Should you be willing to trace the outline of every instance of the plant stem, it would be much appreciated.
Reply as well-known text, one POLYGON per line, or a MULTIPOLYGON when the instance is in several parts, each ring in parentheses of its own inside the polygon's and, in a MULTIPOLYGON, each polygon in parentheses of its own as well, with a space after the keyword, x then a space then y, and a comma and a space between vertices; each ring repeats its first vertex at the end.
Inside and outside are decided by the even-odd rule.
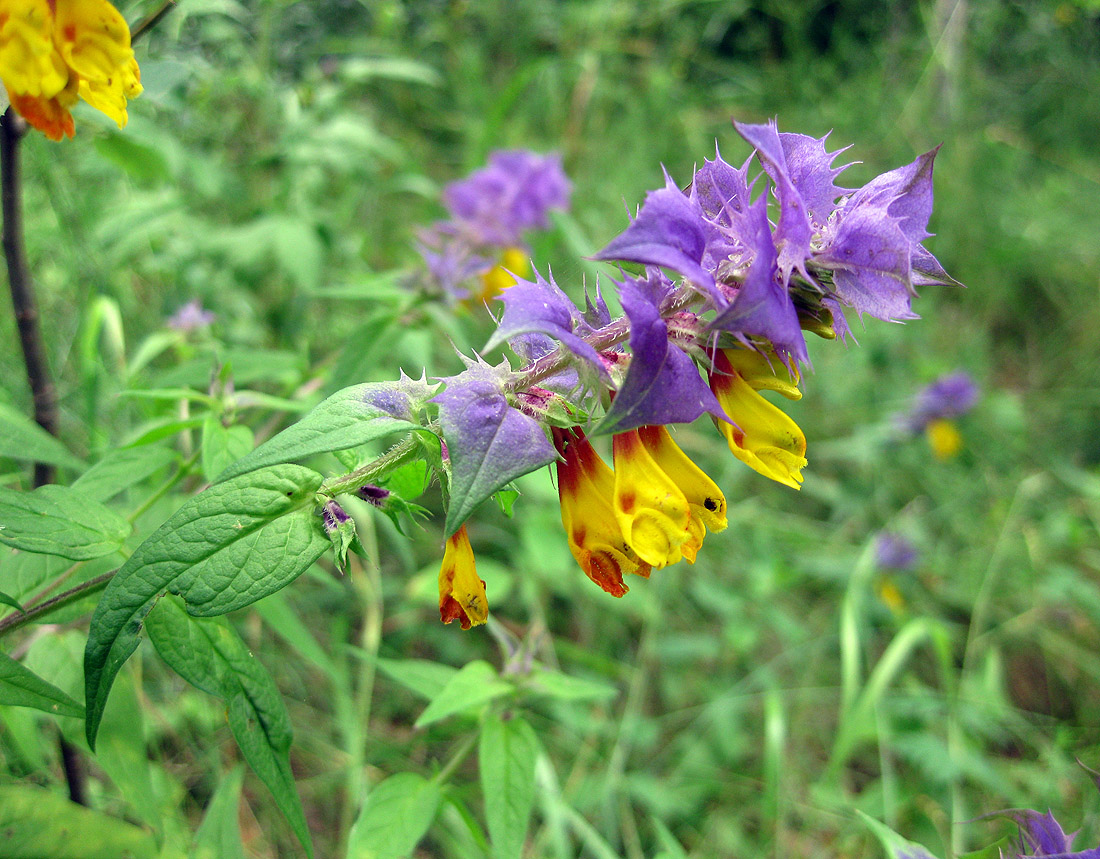
MULTIPOLYGON (((39 312, 26 259, 22 215, 21 170, 19 156, 19 144, 27 128, 23 121, 10 106, 0 119, 0 203, 3 225, 3 248, 6 261, 12 302, 34 407, 34 418, 41 427, 54 436, 58 436, 58 407, 56 390, 49 370, 44 342, 39 323, 39 312)), ((34 486, 39 486, 55 481, 55 467, 46 463, 35 463, 34 486)))
POLYGON ((174 9, 177 4, 178 0, 165 0, 160 7, 141 21, 132 29, 131 36, 131 45, 142 38, 158 24, 169 13, 174 9))
POLYGON ((30 608, 22 614, 12 614, 0 620, 0 636, 6 634, 83 597, 103 589, 116 574, 118 570, 112 570, 80 584, 44 602, 30 608))
MULTIPOLYGON (((319 493, 332 496, 355 490, 374 479, 378 479, 414 458, 420 443, 414 433, 410 434, 384 454, 352 472, 330 478, 322 483, 319 493)), ((431 424, 424 428, 436 433, 439 429, 437 425, 431 424)))

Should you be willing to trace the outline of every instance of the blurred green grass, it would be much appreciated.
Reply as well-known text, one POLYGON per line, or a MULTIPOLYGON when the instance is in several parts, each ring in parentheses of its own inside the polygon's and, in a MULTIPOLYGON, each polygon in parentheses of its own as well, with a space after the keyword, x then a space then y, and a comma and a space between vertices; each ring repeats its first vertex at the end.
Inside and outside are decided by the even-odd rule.
MULTIPOLYGON (((679 182, 718 145, 731 162, 748 154, 729 122, 777 116, 781 127, 852 144, 854 186, 938 144, 931 249, 966 289, 926 289, 910 325, 854 324, 858 346, 815 342, 804 399, 789 410, 808 435, 810 470, 798 496, 740 467, 705 425, 683 429, 677 437, 728 493, 730 530, 709 538, 696 565, 665 569, 616 602, 590 585, 568 557, 547 475, 526 477, 514 520, 484 509, 470 527, 496 615, 514 631, 539 630, 539 658, 614 684, 622 694, 604 703, 536 705, 531 714, 566 802, 592 824, 587 837, 543 807, 529 855, 677 855, 660 833, 668 832, 689 856, 877 855, 853 808, 865 811, 942 856, 991 842, 1001 830, 969 819, 1003 807, 1050 807, 1090 845, 1100 833, 1089 817, 1100 804, 1073 762, 1100 763, 1100 603, 1096 588, 1100 564, 1100 301, 1097 133, 1100 129, 1100 17, 1090 3, 654 2, 233 2, 186 2, 138 49, 147 88, 122 132, 82 112, 77 139, 60 147, 33 136, 26 141, 28 245, 64 411, 65 441, 91 457, 166 415, 163 405, 117 394, 126 389, 188 384, 205 391, 215 360, 230 359, 237 384, 282 397, 307 397, 358 381, 456 369, 448 339, 465 350, 483 345, 488 320, 423 306, 410 313, 393 271, 415 267, 414 229, 442 215, 437 192, 501 146, 560 150, 575 186, 573 212, 535 245, 535 261, 575 297, 591 267, 582 260, 618 232, 666 167, 679 182), (966 448, 954 461, 936 462, 922 439, 888 445, 883 430, 920 386, 957 367, 977 378, 984 397, 961 425, 966 448), (922 551, 918 569, 895 580, 903 605, 886 605, 868 547, 885 526, 905 531, 922 551), (193 297, 219 315, 210 334, 155 349, 165 318, 193 297), (92 309, 102 297, 118 307, 119 330, 95 328, 92 309), (128 369, 143 343, 151 361, 128 369)), ((295 586, 286 601, 344 677, 363 676, 346 643, 360 642, 365 606, 381 607, 380 654, 460 665, 477 657, 500 661, 490 637, 437 627, 431 609, 440 535, 433 521, 409 543, 379 521, 380 590, 349 600, 348 584, 317 575, 295 586)), ((308 641, 249 613, 238 620, 287 695, 296 732, 295 769, 322 856, 324 832, 337 832, 355 718, 338 683, 302 656, 308 641)), ((228 735, 215 707, 146 659, 149 745, 189 790, 173 800, 193 818, 214 789, 214 742, 228 735)), ((379 674, 362 738, 368 775, 430 770, 463 726, 411 732, 421 699, 379 674)), ((12 319, 0 319, 0 367, 11 404, 29 410, 12 319)), ((254 785, 255 856, 288 849, 289 838, 254 785)), ((31 740, 6 723, 12 774, 46 778, 31 740)), ((480 855, 453 816, 431 831, 433 855, 480 855)), ((476 805, 476 776, 461 768, 457 798, 476 805)), ((263 435, 294 418, 240 416, 263 435)), ((131 20, 149 4, 127 4, 131 20)))

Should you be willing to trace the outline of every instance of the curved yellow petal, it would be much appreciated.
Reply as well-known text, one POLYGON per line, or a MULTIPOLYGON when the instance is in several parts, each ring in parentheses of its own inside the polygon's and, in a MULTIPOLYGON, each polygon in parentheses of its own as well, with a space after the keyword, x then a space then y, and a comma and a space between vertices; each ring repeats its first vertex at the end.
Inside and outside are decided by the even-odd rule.
POLYGON ((690 507, 693 520, 698 518, 706 528, 713 532, 723 531, 727 528, 726 499, 716 483, 683 452, 675 442, 666 428, 662 426, 644 426, 639 429, 639 434, 644 444, 656 463, 675 483, 685 497, 690 507))
POLYGON ((676 563, 683 555, 681 547, 689 538, 690 508, 684 494, 675 483, 655 462, 636 429, 615 435, 613 439, 614 463, 614 512, 626 541, 642 560, 653 567, 660 568, 676 563))
POLYGON ((465 525, 448 538, 439 575, 440 616, 444 624, 458 619, 463 630, 472 626, 484 624, 488 616, 488 606, 484 582, 477 575, 474 555, 469 540, 465 525))
POLYGON ((737 372, 754 390, 772 390, 794 401, 801 399, 802 393, 798 386, 800 378, 797 368, 789 370, 774 352, 764 353, 742 348, 720 350, 730 368, 737 372))
POLYGON ((120 71, 133 57, 129 27, 121 14, 106 0, 55 0, 54 42, 68 66, 85 80, 108 86, 120 85, 120 71))
POLYGON ((0 78, 12 96, 24 96, 50 100, 65 88, 71 74, 53 41, 53 15, 47 0, 7 0, 0 5, 0 78))

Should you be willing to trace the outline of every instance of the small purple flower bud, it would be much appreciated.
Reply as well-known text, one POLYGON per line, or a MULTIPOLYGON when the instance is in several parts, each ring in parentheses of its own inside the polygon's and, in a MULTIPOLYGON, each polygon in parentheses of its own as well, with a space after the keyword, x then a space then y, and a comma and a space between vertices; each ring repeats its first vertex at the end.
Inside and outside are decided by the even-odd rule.
POLYGON ((911 570, 916 564, 919 558, 918 550, 909 539, 899 534, 883 531, 877 536, 874 549, 876 566, 881 570, 886 570, 902 572, 911 570))
POLYGON ((187 332, 210 325, 217 316, 211 311, 204 309, 200 301, 196 298, 179 308, 166 322, 167 326, 176 330, 187 332))
POLYGON ((330 500, 326 502, 322 511, 322 520, 327 533, 331 533, 337 530, 340 525, 349 521, 350 517, 338 503, 334 500, 330 500))
POLYGON ((358 496, 373 506, 381 508, 390 494, 390 490, 370 484, 366 484, 357 490, 358 496))

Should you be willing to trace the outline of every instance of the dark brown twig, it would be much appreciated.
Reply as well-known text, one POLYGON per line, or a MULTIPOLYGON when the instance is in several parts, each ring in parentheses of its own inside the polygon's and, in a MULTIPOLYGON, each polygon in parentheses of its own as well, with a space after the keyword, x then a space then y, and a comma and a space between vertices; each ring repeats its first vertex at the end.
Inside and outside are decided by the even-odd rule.
MULTIPOLYGON (((3 245, 14 312, 33 401, 35 421, 51 434, 58 436, 58 411, 57 394, 50 373, 39 321, 39 313, 25 254, 22 217, 22 199, 19 145, 26 129, 24 122, 10 106, 0 119, 0 203, 3 225, 3 245)), ((53 482, 55 475, 54 466, 44 463, 35 463, 34 486, 53 482)))

